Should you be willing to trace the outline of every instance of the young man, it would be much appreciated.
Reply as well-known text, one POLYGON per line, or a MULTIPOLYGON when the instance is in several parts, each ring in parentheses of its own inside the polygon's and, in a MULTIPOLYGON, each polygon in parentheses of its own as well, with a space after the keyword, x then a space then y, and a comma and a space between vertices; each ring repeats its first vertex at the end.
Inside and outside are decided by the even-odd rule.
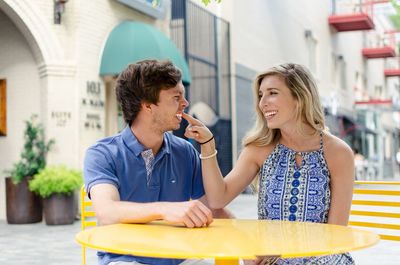
MULTIPOLYGON (((85 185, 94 207, 98 221, 100 225, 116 223, 145 223, 155 220, 164 220, 170 223, 181 224, 187 227, 200 227, 208 225, 213 221, 212 212, 206 205, 201 172, 201 166, 198 153, 189 142, 175 136, 167 131, 179 129, 184 109, 189 105, 185 97, 185 91, 181 81, 181 72, 169 61, 162 62, 153 60, 146 60, 128 66, 120 75, 117 80, 116 91, 117 98, 121 106, 125 120, 128 126, 118 134, 101 140, 87 150, 84 166, 85 185)), ((99 252, 99 264, 155 264, 170 265, 179 264, 182 260, 148 258, 99 252)))

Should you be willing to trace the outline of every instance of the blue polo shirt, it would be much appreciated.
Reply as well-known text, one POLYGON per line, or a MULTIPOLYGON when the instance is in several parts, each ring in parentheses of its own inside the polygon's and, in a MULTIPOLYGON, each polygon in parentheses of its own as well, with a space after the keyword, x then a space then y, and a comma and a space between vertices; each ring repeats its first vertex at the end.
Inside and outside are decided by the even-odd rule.
MULTIPOLYGON (((84 178, 87 191, 96 184, 103 183, 112 184, 118 189, 121 201, 143 202, 152 202, 163 201, 176 202, 187 201, 191 199, 197 199, 204 195, 204 191, 201 172, 201 164, 197 152, 190 143, 169 133, 164 133, 164 140, 161 148, 154 158, 154 166, 148 183, 146 166, 141 154, 145 149, 132 132, 128 125, 121 133, 101 140, 87 150, 84 165, 84 178)), ((99 264, 105 265, 113 261, 135 261, 146 264, 169 265, 179 264, 183 260, 171 259, 162 259, 120 255, 102 252, 98 252, 99 264)))

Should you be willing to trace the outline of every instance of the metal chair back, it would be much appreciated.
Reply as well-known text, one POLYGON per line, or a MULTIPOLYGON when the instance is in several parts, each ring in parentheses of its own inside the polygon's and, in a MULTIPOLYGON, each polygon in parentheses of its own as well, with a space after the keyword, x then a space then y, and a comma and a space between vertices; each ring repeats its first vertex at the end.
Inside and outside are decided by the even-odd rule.
POLYGON ((354 189, 349 225, 353 226, 366 227, 380 235, 380 239, 387 240, 400 241, 400 181, 356 181, 354 189))
MULTIPOLYGON (((81 214, 81 226, 82 230, 84 230, 88 227, 94 226, 98 225, 95 219, 95 213, 92 209, 92 203, 89 199, 85 190, 85 186, 82 186, 80 190, 80 194, 81 214)), ((86 265, 86 247, 82 245, 82 265, 86 265)))

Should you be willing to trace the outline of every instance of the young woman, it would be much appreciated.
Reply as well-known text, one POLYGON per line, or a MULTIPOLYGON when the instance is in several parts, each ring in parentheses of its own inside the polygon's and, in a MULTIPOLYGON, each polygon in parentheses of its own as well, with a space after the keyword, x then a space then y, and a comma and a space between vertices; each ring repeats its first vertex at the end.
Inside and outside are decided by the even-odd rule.
MULTIPOLYGON (((254 93, 256 100, 256 124, 243 141, 244 147, 234 168, 225 178, 221 175, 216 158, 217 153, 212 133, 199 121, 186 114, 182 115, 190 124, 186 131, 186 136, 200 142, 204 188, 211 208, 222 208, 235 198, 254 180, 258 178, 258 219, 301 221, 347 225, 351 203, 354 178, 354 163, 353 152, 347 144, 327 131, 316 85, 309 71, 303 66, 290 63, 273 67, 255 78, 254 93)), ((355 264, 350 255, 346 254, 290 259, 258 259, 250 263, 260 264, 355 264)))

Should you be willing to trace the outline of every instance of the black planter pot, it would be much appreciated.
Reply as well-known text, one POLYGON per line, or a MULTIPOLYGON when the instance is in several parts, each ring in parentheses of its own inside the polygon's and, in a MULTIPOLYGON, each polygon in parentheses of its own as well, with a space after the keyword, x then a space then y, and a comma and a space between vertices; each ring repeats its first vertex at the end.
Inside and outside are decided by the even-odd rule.
POLYGON ((72 195, 58 194, 54 194, 49 197, 43 200, 44 204, 44 212, 45 220, 47 225, 61 225, 72 224, 75 218, 74 203, 74 196, 72 195))
POLYGON ((32 177, 26 177, 18 184, 13 184, 11 177, 5 177, 6 185, 6 208, 7 222, 10 224, 25 224, 41 222, 42 220, 42 199, 38 196, 30 191, 28 187, 28 182, 32 177))

